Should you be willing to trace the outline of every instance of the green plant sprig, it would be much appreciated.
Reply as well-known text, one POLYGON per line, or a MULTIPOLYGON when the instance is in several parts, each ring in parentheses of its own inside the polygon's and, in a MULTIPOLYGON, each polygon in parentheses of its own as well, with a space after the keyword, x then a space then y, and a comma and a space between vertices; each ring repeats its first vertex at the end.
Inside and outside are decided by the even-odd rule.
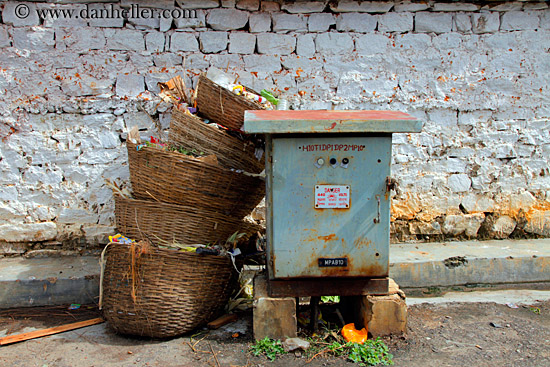
POLYGON ((310 362, 317 357, 324 354, 339 357, 344 357, 349 360, 362 366, 393 365, 393 355, 389 353, 389 349, 379 337, 373 340, 367 340, 364 344, 345 342, 342 336, 334 332, 328 331, 326 337, 322 338, 317 337, 307 339, 311 342, 311 347, 308 351, 309 355, 313 354, 307 362, 310 362), (329 337, 334 340, 331 344, 323 341, 329 337))
POLYGON ((266 337, 263 339, 257 340, 255 344, 250 347, 249 349, 253 355, 257 356, 261 355, 265 355, 270 361, 274 361, 277 356, 286 353, 283 348, 280 340, 276 340, 266 337))

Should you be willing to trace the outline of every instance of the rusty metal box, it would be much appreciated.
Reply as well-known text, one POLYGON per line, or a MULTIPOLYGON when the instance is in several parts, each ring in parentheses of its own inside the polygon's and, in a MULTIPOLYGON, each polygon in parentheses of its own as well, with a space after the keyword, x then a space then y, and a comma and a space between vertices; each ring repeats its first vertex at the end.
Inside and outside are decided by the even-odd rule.
POLYGON ((421 122, 404 113, 389 111, 246 111, 244 128, 247 133, 266 133, 266 161, 267 255, 269 279, 354 278, 379 278, 388 276, 389 256, 390 194, 388 189, 391 161, 391 133, 396 132, 419 132, 422 126, 421 122))

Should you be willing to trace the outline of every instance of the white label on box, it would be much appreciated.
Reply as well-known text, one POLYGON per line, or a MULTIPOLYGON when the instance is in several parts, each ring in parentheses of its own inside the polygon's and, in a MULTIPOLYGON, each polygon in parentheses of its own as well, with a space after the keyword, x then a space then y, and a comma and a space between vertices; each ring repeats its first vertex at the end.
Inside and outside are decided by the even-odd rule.
POLYGON ((315 208, 322 209, 330 209, 343 208, 345 209, 350 207, 350 185, 315 185, 315 208))

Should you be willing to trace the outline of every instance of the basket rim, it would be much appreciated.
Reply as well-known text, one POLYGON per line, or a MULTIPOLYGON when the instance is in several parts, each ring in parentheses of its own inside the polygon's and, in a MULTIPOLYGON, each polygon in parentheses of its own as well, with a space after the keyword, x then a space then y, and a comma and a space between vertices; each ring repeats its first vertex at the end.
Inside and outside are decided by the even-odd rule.
POLYGON ((241 170, 245 172, 256 174, 260 173, 265 168, 265 164, 255 156, 256 148, 255 143, 242 137, 232 135, 230 130, 217 123, 205 123, 203 118, 190 114, 188 114, 176 108, 172 109, 172 117, 170 125, 169 142, 176 146, 182 146, 187 149, 197 149, 199 145, 206 152, 217 156, 219 164, 226 168, 241 170))
POLYGON ((174 151, 170 151, 146 145, 141 147, 138 151, 137 147, 141 145, 127 140, 126 143, 128 150, 131 146, 135 146, 138 153, 142 151, 147 152, 152 152, 164 154, 168 155, 172 158, 179 159, 182 161, 188 161, 222 169, 222 170, 234 172, 218 164, 211 163, 197 158, 191 155, 187 155, 179 152, 174 151))
MULTIPOLYGON (((156 253, 153 255, 158 255, 162 256, 163 254, 172 255, 176 255, 182 258, 188 257, 189 258, 206 258, 209 260, 222 260, 227 263, 231 261, 229 255, 200 254, 195 252, 185 251, 181 251, 175 248, 162 248, 155 245, 151 243, 150 249, 153 249, 156 253)), ((111 251, 115 250, 115 247, 123 248, 130 249, 130 244, 121 243, 117 242, 109 242, 105 247, 105 253, 106 255, 111 251)), ((147 242, 147 240, 141 240, 139 241, 135 241, 134 244, 138 245, 143 242, 147 242)), ((151 255, 153 252, 147 252, 146 255, 151 255)))
MULTIPOLYGON (((198 79, 196 88, 198 91, 199 84, 202 78, 202 80, 206 79, 207 80, 216 86, 217 86, 225 90, 233 95, 238 96, 238 95, 234 93, 222 86, 215 82, 211 79, 206 76, 207 72, 201 72, 198 79)), ((262 95, 253 89, 246 86, 247 85, 239 84, 243 86, 246 90, 258 95, 262 95)), ((261 107, 260 109, 264 109, 262 105, 258 102, 251 100, 250 100, 243 98, 244 101, 257 105, 261 107)))

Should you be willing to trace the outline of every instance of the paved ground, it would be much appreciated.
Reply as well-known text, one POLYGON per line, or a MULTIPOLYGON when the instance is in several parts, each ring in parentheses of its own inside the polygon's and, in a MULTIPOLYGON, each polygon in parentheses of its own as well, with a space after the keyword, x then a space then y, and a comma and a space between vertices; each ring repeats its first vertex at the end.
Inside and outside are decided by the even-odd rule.
MULTIPOLYGON (((462 293, 456 292, 447 298, 410 299, 408 331, 407 335, 383 339, 390 346, 396 366, 550 366, 550 291, 511 291, 462 293), (475 302, 481 296, 486 302, 475 302)), ((351 366, 355 364, 338 358, 319 356, 309 363, 307 353, 299 357, 292 354, 280 357, 273 363, 262 357, 251 356, 247 351, 252 342, 250 313, 244 313, 237 322, 216 331, 162 341, 123 337, 112 333, 105 324, 97 325, 48 337, 0 347, 0 366, 35 366, 39 367, 66 366, 287 366, 351 366)), ((29 309, 7 312, 0 313, 0 333, 16 333, 73 321, 80 314, 56 307, 45 315, 38 309, 29 309)), ((89 313, 79 317, 92 317, 94 310, 84 310, 89 313)))
POLYGON ((526 289, 464 292, 448 292, 440 297, 420 298, 412 298, 408 300, 409 310, 409 322, 407 335, 401 338, 389 338, 388 343, 393 352, 396 365, 411 366, 550 366, 550 291, 548 285, 540 284, 536 286, 545 290, 530 290, 526 289))

